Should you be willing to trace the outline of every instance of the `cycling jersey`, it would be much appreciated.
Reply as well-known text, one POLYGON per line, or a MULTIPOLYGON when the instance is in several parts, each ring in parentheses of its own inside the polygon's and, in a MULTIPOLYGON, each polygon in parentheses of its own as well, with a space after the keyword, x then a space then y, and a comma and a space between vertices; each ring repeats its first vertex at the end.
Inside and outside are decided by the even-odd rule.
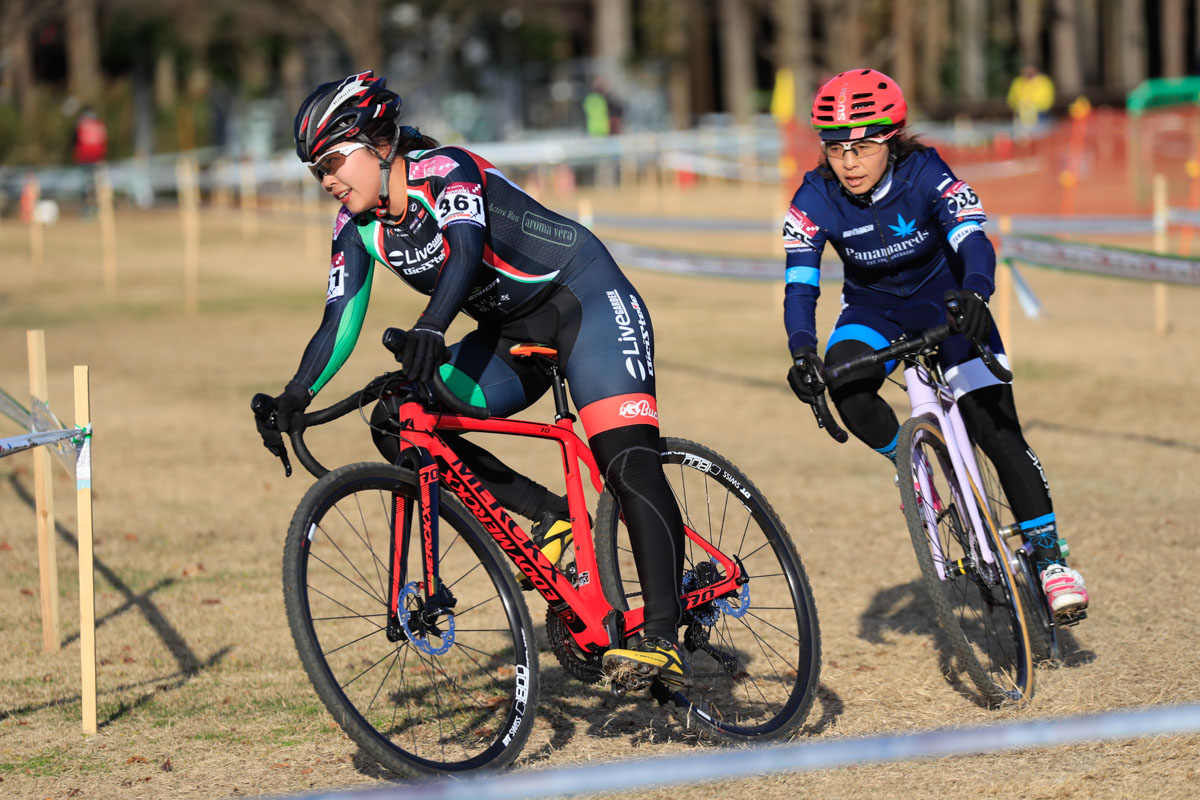
POLYGON ((978 196, 965 181, 958 180, 932 147, 912 153, 889 169, 874 190, 861 197, 848 195, 834 177, 824 177, 818 169, 808 172, 792 200, 782 229, 786 258, 785 322, 791 351, 803 345, 816 346, 815 306, 819 293, 820 260, 827 242, 839 254, 844 266, 843 303, 881 308, 896 307, 917 298, 940 298, 947 289, 966 288, 990 297, 994 287, 995 253, 982 228, 987 219, 978 196))
POLYGON ((460 310, 480 322, 480 334, 453 348, 452 362, 441 370, 451 388, 466 399, 486 402, 494 414, 506 415, 533 402, 545 385, 526 374, 533 368, 513 363, 504 348, 523 337, 557 346, 571 390, 589 436, 612 427, 639 423, 657 425, 650 321, 642 301, 598 239, 584 227, 540 205, 484 159, 461 148, 443 147, 406 156, 407 204, 401 219, 379 220, 371 211, 354 217, 343 207, 336 220, 324 319, 305 352, 293 382, 315 396, 346 361, 360 333, 371 290, 375 262, 379 262, 419 292, 431 296, 421 319, 444 331, 460 310), (480 352, 480 342, 486 342, 492 357, 480 352))

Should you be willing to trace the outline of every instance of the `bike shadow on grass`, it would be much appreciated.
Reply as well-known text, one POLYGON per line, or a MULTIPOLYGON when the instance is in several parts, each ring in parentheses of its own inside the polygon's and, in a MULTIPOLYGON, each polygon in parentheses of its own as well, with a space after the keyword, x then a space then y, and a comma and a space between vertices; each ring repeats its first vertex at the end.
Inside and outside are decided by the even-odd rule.
MULTIPOLYGON (((916 635, 926 637, 932 642, 937 653, 940 671, 955 690, 977 704, 987 706, 987 702, 975 689, 956 662, 956 657, 949 642, 936 620, 924 583, 920 579, 879 590, 859 619, 859 637, 872 644, 893 645, 887 634, 892 633, 916 635)), ((1059 661, 1037 663, 1037 669, 1075 668, 1095 661, 1097 656, 1093 651, 1082 646, 1071 629, 1059 629, 1059 661)))
MULTIPOLYGON (((170 673, 149 679, 103 688, 99 693, 98 702, 104 694, 129 692, 145 687, 151 687, 132 700, 122 700, 110 711, 104 708, 102 717, 97 720, 97 726, 102 729, 149 702, 159 693, 178 689, 197 675, 221 662, 233 648, 225 646, 204 659, 195 653, 180 631, 174 627, 162 611, 152 600, 153 595, 170 587, 176 582, 174 578, 164 578, 145 591, 138 592, 121 579, 117 571, 93 554, 93 567, 96 573, 123 597, 123 603, 94 619, 97 630, 111 620, 131 611, 138 611, 162 642, 175 662, 176 669, 170 673)), ((75 694, 17 708, 0 710, 0 720, 61 706, 81 704, 81 694, 75 694)), ((7 482, 18 498, 32 510, 36 509, 35 499, 15 475, 10 475, 7 482)), ((55 528, 57 535, 77 553, 79 546, 77 535, 56 521, 55 528)), ((65 647, 80 639, 80 632, 75 632, 64 637, 60 645, 65 647)))

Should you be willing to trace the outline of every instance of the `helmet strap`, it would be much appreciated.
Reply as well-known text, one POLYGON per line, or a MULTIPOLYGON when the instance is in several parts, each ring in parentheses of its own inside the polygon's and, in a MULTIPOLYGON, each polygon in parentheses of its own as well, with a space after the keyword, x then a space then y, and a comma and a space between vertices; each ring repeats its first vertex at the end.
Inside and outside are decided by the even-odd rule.
POLYGON ((381 218, 389 216, 389 191, 390 173, 393 161, 397 155, 400 138, 400 126, 395 126, 395 131, 393 135, 388 155, 384 157, 372 148, 379 160, 380 174, 379 204, 375 210, 376 217, 381 218))

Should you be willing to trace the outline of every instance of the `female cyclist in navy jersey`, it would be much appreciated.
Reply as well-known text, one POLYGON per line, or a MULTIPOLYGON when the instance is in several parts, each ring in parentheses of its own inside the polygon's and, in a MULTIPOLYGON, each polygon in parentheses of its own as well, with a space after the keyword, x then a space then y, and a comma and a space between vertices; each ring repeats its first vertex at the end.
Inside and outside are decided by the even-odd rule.
MULTIPOLYGON (((1023 437, 1010 384, 998 381, 971 352, 968 339, 985 339, 1002 364, 1008 366, 1000 337, 993 327, 987 302, 994 289, 995 251, 981 226, 987 221, 980 199, 967 183, 956 178, 935 151, 912 138, 905 129, 907 107, 900 87, 887 76, 870 68, 843 72, 819 88, 812 109, 812 124, 821 138, 822 154, 818 167, 806 174, 789 207, 783 230, 786 259, 785 323, 793 364, 787 379, 798 398, 809 404, 824 384, 823 363, 816 350, 815 312, 822 250, 828 241, 844 263, 842 311, 826 344, 824 361, 832 365, 887 345, 902 333, 914 334, 947 320, 946 302, 954 298, 962 310, 960 334, 942 345, 943 366, 973 436, 995 465, 1025 539, 1032 544, 1043 587, 1056 618, 1072 618, 1088 606, 1089 598, 1082 576, 1063 559, 1048 484, 1039 461, 1023 437), (805 364, 814 368, 819 380, 805 381, 805 364)), ((899 422, 890 405, 878 395, 886 376, 884 366, 858 369, 829 382, 827 389, 848 429, 859 439, 894 462, 899 422)))
MULTIPOLYGON (((504 417, 529 406, 550 387, 543 371, 510 355, 511 345, 530 341, 555 346, 596 461, 620 502, 628 526, 645 602, 644 636, 634 650, 612 649, 603 657, 606 670, 624 661, 647 666, 668 682, 687 683, 690 673, 677 645, 681 587, 683 526, 678 507, 661 468, 651 321, 644 302, 598 239, 582 226, 542 206, 481 157, 462 148, 442 145, 397 121, 402 99, 369 71, 319 86, 303 103, 295 119, 296 154, 342 208, 336 217, 324 318, 304 352, 296 373, 276 400, 280 430, 286 431, 349 357, 361 329, 377 262, 430 300, 409 329, 402 361, 408 377, 427 382, 437 371, 455 393, 504 417), (460 311, 478 322, 478 327, 448 349, 443 335, 460 311)), ((514 472, 490 453, 459 436, 449 444, 504 507, 536 521, 532 532, 550 560, 556 562, 569 540, 566 499, 514 472)), ((394 410, 381 402, 371 418, 378 448, 391 461, 399 454, 398 439, 387 432, 394 410)), ((269 449, 279 434, 260 430, 269 449)))

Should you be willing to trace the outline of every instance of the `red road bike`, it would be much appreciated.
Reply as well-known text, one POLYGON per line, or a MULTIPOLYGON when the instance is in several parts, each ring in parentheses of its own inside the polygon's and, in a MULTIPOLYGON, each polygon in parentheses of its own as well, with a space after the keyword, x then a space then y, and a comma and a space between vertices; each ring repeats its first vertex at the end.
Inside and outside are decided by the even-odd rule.
MULTIPOLYGON (((296 456, 318 479, 299 504, 289 528, 283 564, 286 611, 300 658, 325 707, 350 737, 382 764, 399 773, 461 772, 506 766, 516 758, 531 733, 539 695, 539 657, 532 618, 508 560, 546 602, 545 635, 551 652, 569 674, 588 685, 601 681, 601 655, 611 647, 631 645, 643 626, 640 590, 619 503, 603 485, 590 450, 576 432, 555 350, 524 344, 513 351, 538 362, 551 377, 556 411, 553 424, 492 417, 485 408, 464 403, 437 378, 430 385, 414 385, 400 372, 385 374, 334 406, 305 415, 306 425, 323 424, 386 396, 399 406, 396 429, 403 445, 399 463, 356 463, 328 471, 313 458, 299 432, 290 436, 296 456), (573 529, 573 549, 556 568, 453 452, 441 433, 474 431, 552 442, 560 451, 573 529), (592 528, 582 469, 598 494, 592 528)), ((683 439, 662 438, 662 460, 686 527, 680 642, 693 667, 694 686, 679 689, 654 680, 648 692, 692 730, 711 738, 745 742, 785 738, 801 728, 818 686, 820 651, 818 621, 809 583, 789 535, 766 499, 734 465, 707 447, 683 439)), ((394 353, 402 352, 403 330, 389 329, 383 342, 394 353)), ((254 412, 266 420, 273 412, 269 396, 257 395, 254 412)))

